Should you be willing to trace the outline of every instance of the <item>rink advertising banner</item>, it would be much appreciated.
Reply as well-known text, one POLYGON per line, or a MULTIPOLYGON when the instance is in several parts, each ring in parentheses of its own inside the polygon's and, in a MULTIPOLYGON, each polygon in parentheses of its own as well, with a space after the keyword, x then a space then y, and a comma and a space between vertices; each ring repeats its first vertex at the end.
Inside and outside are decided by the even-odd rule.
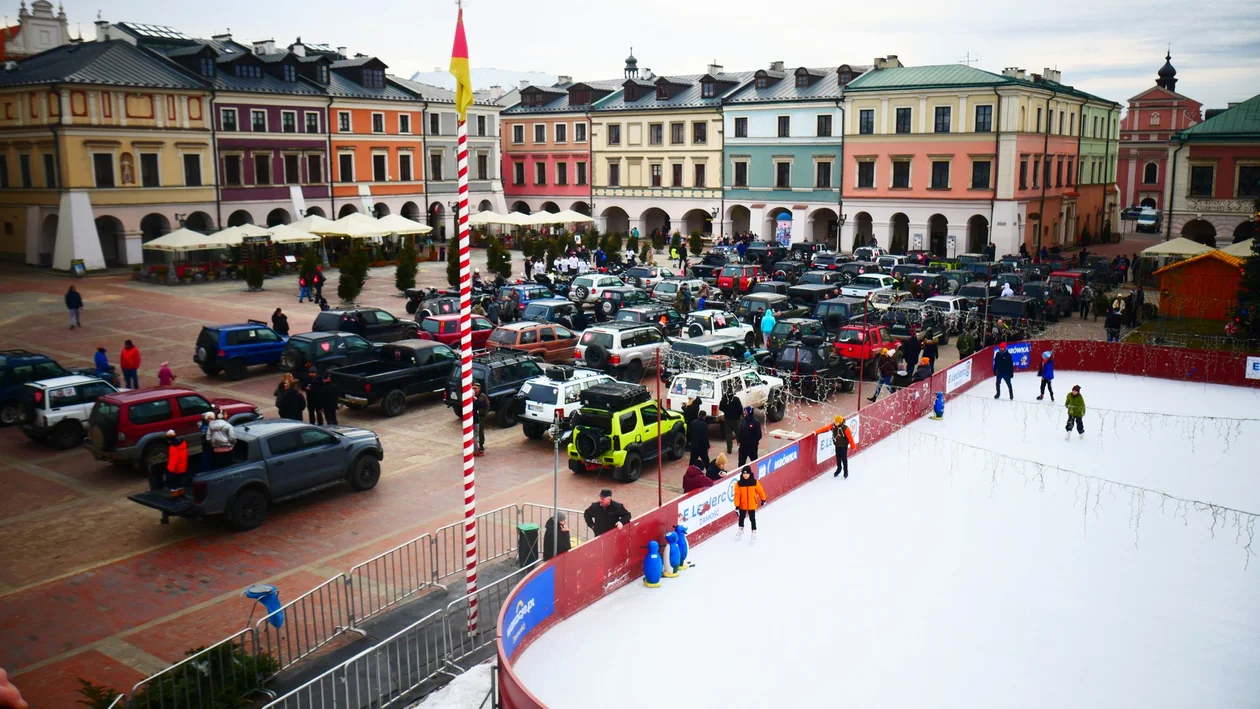
POLYGON ((528 632, 551 616, 555 609, 555 565, 541 571, 520 588, 509 602, 509 609, 504 617, 505 626, 502 632, 502 639, 506 655, 510 658, 528 632))
POLYGON ((959 388, 969 382, 972 376, 972 363, 970 359, 964 361, 947 370, 946 381, 946 393, 951 393, 959 388))
MULTIPOLYGON (((1012 357, 1015 370, 1029 369, 1032 365, 1032 360, 1031 356, 1032 346, 1031 342, 1008 343, 1007 350, 1012 357)), ((996 360, 998 349, 994 348, 994 359, 996 360)))
POLYGON ((677 511, 677 524, 687 527, 689 534, 693 533, 715 521, 724 515, 734 511, 734 487, 738 476, 731 475, 718 481, 712 486, 679 501, 677 511))
MULTIPOLYGON (((817 435, 816 461, 819 465, 835 457, 835 453, 834 440, 830 431, 825 431, 817 435)), ((860 443, 860 417, 855 416, 846 420, 846 424, 849 428, 852 435, 855 446, 860 443)))
POLYGON ((799 458, 799 443, 793 443, 793 444, 777 451, 757 464, 757 470, 756 475, 759 480, 763 479, 771 475, 776 471, 785 466, 796 462, 799 458))
POLYGON ((1260 357, 1248 356, 1246 360, 1246 370, 1245 375, 1246 379, 1260 379, 1260 357))

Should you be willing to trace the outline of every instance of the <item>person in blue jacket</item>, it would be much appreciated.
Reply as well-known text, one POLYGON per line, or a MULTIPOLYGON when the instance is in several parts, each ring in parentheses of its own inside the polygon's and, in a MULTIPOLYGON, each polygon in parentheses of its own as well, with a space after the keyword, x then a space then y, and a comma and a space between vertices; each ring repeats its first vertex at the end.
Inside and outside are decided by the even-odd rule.
POLYGON ((1051 401, 1054 402, 1054 394, 1052 384, 1054 377, 1054 365, 1053 356, 1051 351, 1042 351, 1041 360, 1038 371, 1038 375, 1041 379, 1040 388, 1040 393, 1036 400, 1043 400, 1045 394, 1048 389, 1051 401))
POLYGON ((994 358, 993 367, 996 384, 995 400, 1000 398, 1001 384, 1005 380, 1008 390, 1009 398, 1013 400, 1012 382, 1014 366, 1012 355, 1008 351, 1006 342, 1001 342, 994 358))
POLYGON ((94 364, 98 376, 105 377, 109 375, 111 370, 107 354, 105 347, 98 347, 94 359, 94 364))

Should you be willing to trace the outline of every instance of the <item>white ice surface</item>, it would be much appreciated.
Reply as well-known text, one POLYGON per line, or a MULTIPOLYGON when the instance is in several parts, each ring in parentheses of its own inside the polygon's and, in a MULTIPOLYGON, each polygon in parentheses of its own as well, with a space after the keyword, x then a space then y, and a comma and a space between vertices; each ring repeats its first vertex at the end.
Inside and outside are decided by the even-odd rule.
POLYGON ((1234 516, 1059 471, 1011 461, 1014 457, 1219 505, 1260 513, 1260 424, 1205 421, 1198 416, 1260 418, 1260 395, 1256 391, 1062 370, 1056 378, 1057 403, 1035 401, 1036 376, 1016 376, 1017 401, 993 401, 991 383, 983 383, 947 406, 945 421, 922 420, 853 459, 848 481, 825 476, 770 504, 759 516, 761 538, 734 542, 731 528, 692 550, 696 567, 652 590, 635 582, 540 636, 516 661, 516 672, 551 709, 599 707, 987 707, 1226 708, 1260 706, 1260 559, 1248 559, 1245 516, 1241 535, 1234 516), (1063 395, 1080 383, 1087 403, 1086 436, 1065 441, 1063 395), (1138 416, 1101 410, 1163 412, 1171 416, 1138 416), (977 453, 953 441, 983 447, 1000 455, 977 453))
POLYGON ((488 661, 473 667, 453 679, 440 689, 413 705, 408 709, 477 709, 490 704, 485 701, 492 684, 493 661, 488 661))

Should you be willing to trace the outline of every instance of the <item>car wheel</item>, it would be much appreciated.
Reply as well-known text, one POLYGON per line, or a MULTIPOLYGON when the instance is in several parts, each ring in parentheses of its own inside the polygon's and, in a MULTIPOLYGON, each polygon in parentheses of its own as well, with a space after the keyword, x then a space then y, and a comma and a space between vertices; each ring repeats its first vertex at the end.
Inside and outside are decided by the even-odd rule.
POLYGON ((355 460, 347 475, 347 482, 356 491, 366 491, 375 487, 380 477, 380 462, 370 454, 364 454, 355 460))
POLYGON ((243 359, 234 359, 228 362, 224 370, 228 378, 233 381, 239 381, 245 378, 248 372, 248 367, 243 359))
POLYGON ((679 460, 686 454, 686 437, 682 430, 683 427, 680 424, 675 426, 676 432, 669 445, 667 451, 670 460, 679 460))
POLYGON ((638 480, 642 471, 642 460, 638 453, 627 453, 624 465, 617 472, 616 476, 619 481, 628 483, 632 483, 638 480))
POLYGON ((20 415, 20 408, 18 402, 5 402, 0 405, 0 423, 7 426, 15 424, 19 421, 20 415))
POLYGON ((783 419, 786 407, 786 397, 781 389, 774 389, 770 391, 765 411, 767 420, 771 422, 777 422, 783 419))
POLYGON ((404 329, 403 334, 403 339, 418 339, 419 327, 409 327, 404 329))
POLYGON ((548 428, 536 423, 522 422, 523 431, 526 437, 532 440, 540 440, 548 428))
POLYGON ((405 412, 407 404, 405 394, 399 390, 392 390, 384 398, 381 405, 382 410, 388 417, 395 417, 400 415, 405 412))
POLYGON ((509 428, 516 425, 518 421, 518 417, 515 409, 514 400, 509 398, 501 406, 499 410, 499 423, 501 428, 509 428))
POLYGON ((583 286, 576 287, 574 292, 579 302, 585 301, 590 294, 589 288, 583 286))
POLYGON ((612 315, 614 308, 612 301, 605 301, 600 304, 601 311, 608 315, 612 315))
POLYGON ((419 301, 409 300, 408 301, 405 306, 405 311, 409 314, 414 315, 419 308, 419 301))
POLYGON ((296 370, 298 363, 298 357, 296 353, 291 351, 283 353, 281 360, 281 367, 287 370, 296 370))
POLYGON ((84 438, 84 434, 83 429, 80 423, 72 420, 67 420, 57 425, 53 430, 50 439, 55 448, 62 450, 66 450, 74 447, 80 445, 84 438))
POLYGON ((634 384, 640 383, 644 373, 644 367, 641 361, 635 360, 628 364, 623 373, 624 381, 634 384))
POLYGON ((148 444, 143 450, 139 462, 141 471, 147 474, 157 465, 164 465, 168 459, 167 448, 165 444, 156 442, 148 444))
POLYGON ((236 531, 247 531, 262 525, 266 518, 268 503, 266 495, 259 489, 251 488, 237 494, 227 508, 225 515, 225 520, 228 527, 236 531))

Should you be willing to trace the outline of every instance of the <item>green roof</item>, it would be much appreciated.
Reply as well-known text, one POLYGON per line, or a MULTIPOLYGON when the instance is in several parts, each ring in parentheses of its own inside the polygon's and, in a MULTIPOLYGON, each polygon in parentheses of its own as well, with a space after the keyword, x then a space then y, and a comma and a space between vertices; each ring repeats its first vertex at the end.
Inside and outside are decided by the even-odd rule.
POLYGON ((1182 132, 1178 135, 1189 141, 1208 141, 1230 139, 1253 141, 1260 140, 1260 95, 1257 95, 1201 123, 1182 132))
POLYGON ((1006 77, 961 64, 874 69, 865 73, 846 86, 846 92, 885 89, 938 88, 990 85, 1010 82, 1006 77))

